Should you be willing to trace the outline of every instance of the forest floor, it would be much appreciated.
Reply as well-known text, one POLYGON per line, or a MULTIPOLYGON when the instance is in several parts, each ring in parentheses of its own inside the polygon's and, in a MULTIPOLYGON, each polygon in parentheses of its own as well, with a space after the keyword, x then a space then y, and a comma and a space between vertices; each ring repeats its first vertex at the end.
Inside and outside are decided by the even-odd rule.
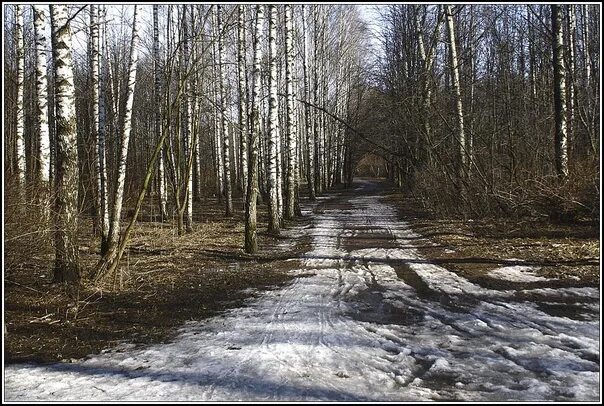
MULTIPOLYGON (((465 220, 461 219, 443 219, 423 208, 416 199, 394 192, 385 194, 386 199, 397 207, 399 218, 409 224, 414 231, 430 242, 416 247, 421 256, 429 259, 431 263, 438 264, 485 288, 500 289, 521 289, 538 288, 542 285, 553 288, 564 287, 599 286, 600 280, 600 227, 588 221, 569 223, 552 222, 545 219, 524 219, 520 220, 498 219, 465 220), (532 267, 534 272, 541 278, 550 279, 547 283, 529 278, 520 278, 516 280, 506 280, 490 276, 489 273, 502 266, 523 266, 532 267)), ((559 311, 564 312, 566 307, 561 306, 559 311)))
MULTIPOLYGON (((287 250, 274 250, 286 239, 266 234, 267 214, 263 205, 259 205, 258 231, 259 253, 254 257, 245 254, 241 248, 244 240, 244 220, 241 199, 235 199, 236 214, 228 219, 224 215, 224 204, 206 198, 194 211, 194 232, 181 237, 175 232, 175 221, 161 223, 146 215, 138 222, 122 262, 121 271, 99 286, 94 286, 85 279, 77 295, 70 295, 66 286, 51 283, 54 253, 44 244, 37 244, 32 240, 8 246, 5 252, 4 293, 5 336, 4 359, 8 363, 29 361, 41 363, 82 358, 123 342, 146 344, 169 341, 173 336, 175 328, 189 320, 200 320, 241 305, 244 300, 257 294, 259 290, 277 288, 293 278, 287 272, 291 265, 285 259, 298 256, 309 248, 307 239, 287 238, 287 250)), ((99 258, 99 238, 92 235, 90 217, 80 223, 80 262, 84 276, 94 267, 99 258)), ((301 219, 289 224, 306 224, 309 219, 301 219)))
MULTIPOLYGON (((100 398, 111 399, 274 400, 419 400, 593 400, 599 376, 600 265, 599 230, 587 224, 559 225, 542 222, 521 222, 442 220, 422 209, 417 201, 403 196, 383 182, 357 180, 354 191, 330 191, 314 203, 303 203, 305 216, 276 238, 261 232, 261 254, 254 259, 241 252, 243 238, 242 215, 224 219, 221 205, 204 203, 193 234, 178 238, 171 226, 144 220, 137 229, 122 272, 102 289, 84 284, 78 302, 66 298, 62 286, 49 284, 52 255, 35 255, 5 270, 5 362, 13 364, 8 380, 12 399, 89 399, 91 392, 69 393, 69 387, 32 389, 23 377, 39 374, 86 374, 98 384, 100 398), (124 381, 154 380, 163 390, 135 392, 124 381), (192 390, 185 393, 167 390, 178 381, 192 390), (165 359, 165 366, 149 366, 147 359, 165 359), (108 389, 114 385, 123 389, 122 396, 108 389), (188 373, 199 362, 202 373, 188 373)), ((95 239, 83 232, 81 254, 83 266, 91 268, 98 256, 95 239)), ((265 230, 266 213, 262 211, 258 230, 265 230)))

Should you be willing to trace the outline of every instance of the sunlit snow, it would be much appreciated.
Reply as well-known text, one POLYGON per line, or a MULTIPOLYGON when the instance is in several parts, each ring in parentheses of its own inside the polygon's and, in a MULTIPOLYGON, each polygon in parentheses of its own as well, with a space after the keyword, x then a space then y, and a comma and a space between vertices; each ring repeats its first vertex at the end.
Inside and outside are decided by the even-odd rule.
POLYGON ((553 279, 539 276, 535 273, 535 267, 519 265, 515 265, 511 266, 502 267, 489 271, 488 274, 489 276, 501 279, 517 282, 525 282, 548 281, 553 279))
POLYGON ((283 288, 265 292, 242 307, 207 320, 185 324, 174 342, 143 347, 125 345, 81 361, 46 365, 10 365, 5 368, 5 400, 175 400, 208 401, 242 400, 301 401, 326 400, 387 401, 436 400, 502 401, 517 400, 595 401, 600 398, 599 295, 598 288, 536 289, 535 294, 544 300, 570 299, 589 302, 593 318, 584 320, 549 314, 511 291, 485 289, 444 268, 424 261, 414 247, 420 237, 397 218, 395 209, 371 193, 371 182, 360 182, 367 196, 350 198, 345 196, 319 199, 311 228, 294 230, 312 237, 312 248, 301 260, 294 281, 283 288), (359 230, 394 237, 396 248, 367 247, 352 249, 345 244, 359 230), (348 200, 353 209, 339 209, 329 203, 348 200))

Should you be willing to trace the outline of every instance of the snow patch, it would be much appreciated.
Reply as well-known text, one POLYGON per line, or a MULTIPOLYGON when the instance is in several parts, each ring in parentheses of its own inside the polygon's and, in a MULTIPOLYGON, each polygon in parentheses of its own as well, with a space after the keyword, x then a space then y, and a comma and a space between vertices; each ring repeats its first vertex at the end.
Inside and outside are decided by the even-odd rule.
POLYGON ((530 266, 519 265, 509 266, 501 267, 490 271, 486 274, 494 278, 516 282, 528 282, 547 281, 556 280, 553 278, 548 278, 536 275, 534 271, 539 268, 534 267, 530 266))

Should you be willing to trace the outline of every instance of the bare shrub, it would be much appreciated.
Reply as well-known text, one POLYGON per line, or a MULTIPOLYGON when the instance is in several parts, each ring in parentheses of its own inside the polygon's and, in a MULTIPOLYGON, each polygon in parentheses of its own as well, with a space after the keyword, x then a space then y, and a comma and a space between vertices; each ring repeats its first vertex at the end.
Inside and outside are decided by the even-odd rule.
POLYGON ((6 179, 4 186, 5 197, 4 202, 4 261, 5 271, 9 276, 11 271, 18 267, 23 267, 31 263, 32 259, 53 256, 53 240, 54 232, 51 218, 52 208, 51 203, 37 197, 39 190, 32 188, 25 191, 26 200, 20 202, 18 185, 15 179, 6 179))

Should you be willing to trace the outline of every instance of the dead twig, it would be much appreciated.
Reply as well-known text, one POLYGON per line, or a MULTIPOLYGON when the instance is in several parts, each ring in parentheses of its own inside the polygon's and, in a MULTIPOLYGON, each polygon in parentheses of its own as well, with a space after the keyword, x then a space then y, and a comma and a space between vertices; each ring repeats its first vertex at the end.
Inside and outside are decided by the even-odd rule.
MULTIPOLYGON (((54 313, 50 313, 40 317, 30 320, 29 322, 30 324, 37 323, 45 323, 50 324, 53 322, 47 319, 54 315, 54 313)), ((57 320, 54 322, 58 322, 58 320, 57 320)))
POLYGON ((20 286, 30 290, 34 291, 38 293, 44 294, 48 294, 48 292, 43 292, 39 290, 33 288, 11 280, 5 280, 6 283, 8 283, 20 286))

